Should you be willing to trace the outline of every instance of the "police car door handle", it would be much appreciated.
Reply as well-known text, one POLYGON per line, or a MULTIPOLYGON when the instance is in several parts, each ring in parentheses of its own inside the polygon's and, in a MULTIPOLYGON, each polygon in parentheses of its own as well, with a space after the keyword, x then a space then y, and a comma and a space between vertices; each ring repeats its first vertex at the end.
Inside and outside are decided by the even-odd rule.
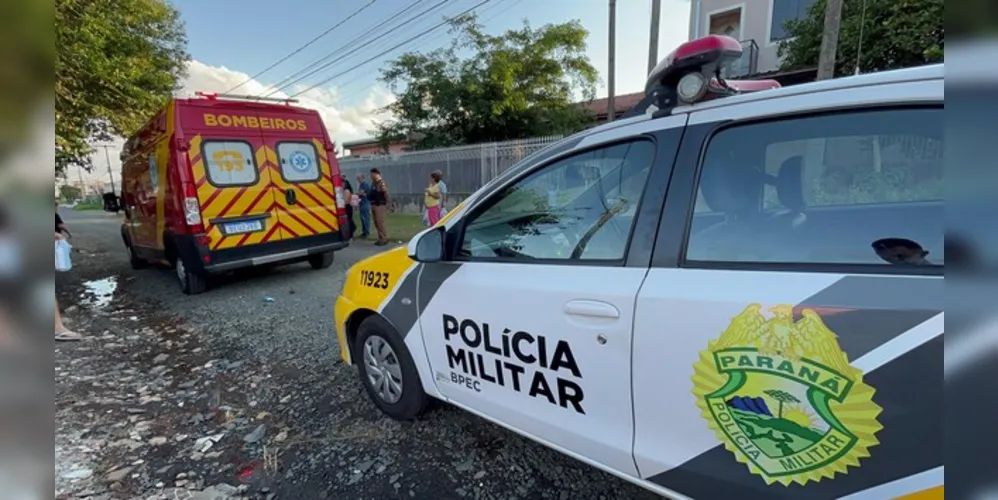
POLYGON ((619 310, 611 304, 602 301, 578 299, 570 301, 564 305, 564 312, 568 315, 601 318, 609 318, 616 319, 620 317, 619 310))

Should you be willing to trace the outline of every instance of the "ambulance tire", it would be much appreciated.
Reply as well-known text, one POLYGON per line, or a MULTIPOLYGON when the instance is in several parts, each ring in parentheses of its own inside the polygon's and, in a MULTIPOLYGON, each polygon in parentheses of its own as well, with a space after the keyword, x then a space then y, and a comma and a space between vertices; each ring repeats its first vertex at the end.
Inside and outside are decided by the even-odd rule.
POLYGON ((138 256, 126 235, 122 234, 123 240, 129 255, 129 259, 131 268, 136 270, 141 269, 148 267, 148 262, 138 257, 138 256))
POLYGON ((362 383, 369 397, 381 411, 395 420, 406 421, 414 419, 423 413, 429 405, 430 399, 423 389, 419 374, 412 357, 404 341, 391 324, 378 315, 372 315, 364 320, 359 326, 353 349, 354 359, 362 383), (364 350, 366 342, 372 338, 386 342, 394 354, 393 358, 398 362, 402 376, 401 385, 401 396, 396 403, 390 403, 384 400, 373 386, 367 371, 367 364, 364 359, 364 350))
POLYGON ((207 291, 207 277, 184 263, 180 256, 175 256, 173 264, 175 274, 179 280, 182 292, 187 295, 197 295, 207 291))
POLYGON ((128 245, 128 249, 131 268, 136 270, 141 269, 148 267, 148 262, 138 257, 135 251, 133 246, 128 245))
POLYGON ((334 260, 334 252, 326 252, 319 254, 313 254, 308 257, 308 261, 311 267, 316 270, 326 269, 331 266, 334 260))

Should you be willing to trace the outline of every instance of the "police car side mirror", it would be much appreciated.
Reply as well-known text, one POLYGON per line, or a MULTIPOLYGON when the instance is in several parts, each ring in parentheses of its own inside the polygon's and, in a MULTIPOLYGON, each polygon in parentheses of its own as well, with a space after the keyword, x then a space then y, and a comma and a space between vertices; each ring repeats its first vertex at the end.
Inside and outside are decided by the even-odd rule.
POLYGON ((441 226, 429 228, 418 234, 409 242, 408 249, 408 256, 415 261, 428 263, 441 261, 444 257, 445 228, 441 226))

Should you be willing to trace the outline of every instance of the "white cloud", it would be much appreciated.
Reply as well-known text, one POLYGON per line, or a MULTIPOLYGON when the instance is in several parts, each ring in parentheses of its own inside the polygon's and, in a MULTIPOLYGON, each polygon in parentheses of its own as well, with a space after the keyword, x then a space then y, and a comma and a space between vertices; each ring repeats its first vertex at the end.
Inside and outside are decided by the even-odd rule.
MULTIPOLYGON (((383 87, 377 86, 371 88, 365 98, 354 104, 345 104, 338 88, 331 86, 312 89, 296 97, 298 106, 317 110, 325 123, 334 142, 339 143, 369 137, 369 131, 378 123, 389 117, 376 111, 394 100, 394 96, 383 87)), ((250 78, 248 74, 224 67, 214 67, 195 60, 188 65, 188 76, 180 96, 188 97, 193 96, 195 91, 214 92, 224 92, 250 78)), ((237 88, 233 93, 252 95, 265 95, 275 88, 255 80, 251 80, 237 88)), ((273 97, 287 97, 288 93, 282 91, 274 93, 273 97)), ((297 86, 292 93, 304 90, 305 86, 297 86)))
MULTIPOLYGON (((381 86, 372 87, 364 98, 353 104, 345 104, 337 87, 329 86, 310 90, 297 97, 297 106, 318 110, 328 130, 331 138, 336 144, 369 137, 376 124, 388 118, 376 110, 392 102, 396 97, 381 86)), ((196 91, 211 92, 224 92, 247 80, 251 75, 222 66, 211 66, 193 59, 188 66, 188 75, 176 97, 194 97, 196 91)), ((92 173, 82 173, 85 182, 108 182, 107 159, 103 148, 99 148, 91 157, 94 168, 92 173)), ((118 138, 109 143, 108 153, 116 187, 120 188, 120 153, 125 139, 118 138)), ((250 80, 231 93, 237 94, 260 95, 269 93, 274 87, 255 80, 250 80)), ((80 174, 75 168, 67 172, 67 179, 75 182, 80 174)), ((272 97, 288 97, 286 92, 276 92, 272 97)), ((303 90, 305 86, 299 86, 291 91, 295 93, 303 90)))

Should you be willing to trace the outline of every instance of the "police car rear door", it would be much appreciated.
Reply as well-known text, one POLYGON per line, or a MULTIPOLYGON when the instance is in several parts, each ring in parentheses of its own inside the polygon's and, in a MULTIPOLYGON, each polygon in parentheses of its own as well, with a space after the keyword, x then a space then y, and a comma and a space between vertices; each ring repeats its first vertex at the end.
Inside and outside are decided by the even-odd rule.
POLYGON ((668 117, 656 122, 644 118, 621 128, 581 138, 562 147, 557 156, 538 160, 537 166, 474 206, 453 228, 456 255, 448 262, 425 264, 419 280, 420 323, 437 389, 450 401, 593 463, 622 474, 636 475, 632 453, 631 374, 631 338, 635 295, 646 275, 652 239, 685 118, 668 117))
POLYGON ((935 491, 942 499, 943 443, 941 431, 943 340, 942 68, 860 77, 850 88, 794 93, 790 87, 771 97, 744 100, 744 104, 712 103, 692 112, 666 202, 652 266, 637 300, 634 344, 635 456, 642 478, 667 490, 695 498, 896 498, 920 491, 935 491))

